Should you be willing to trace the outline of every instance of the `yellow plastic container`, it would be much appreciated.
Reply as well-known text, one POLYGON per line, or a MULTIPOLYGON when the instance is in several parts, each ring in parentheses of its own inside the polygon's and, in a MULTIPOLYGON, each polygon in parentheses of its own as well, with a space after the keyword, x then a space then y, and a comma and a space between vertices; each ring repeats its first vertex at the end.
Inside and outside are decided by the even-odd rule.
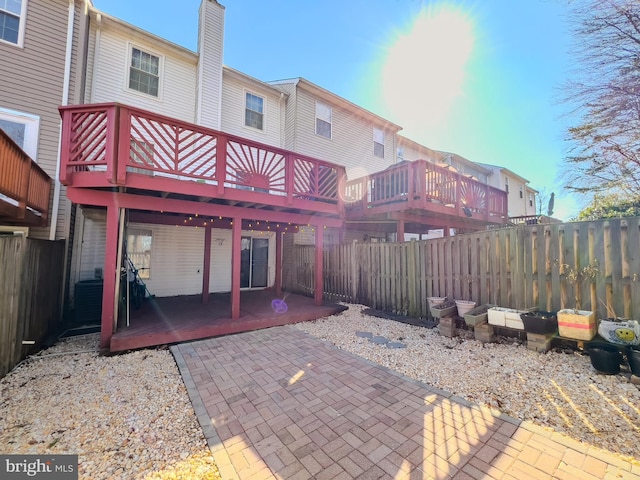
POLYGON ((570 309, 564 309, 557 312, 559 335, 562 337, 578 340, 584 340, 588 341, 594 338, 597 332, 597 324, 595 316, 595 312, 570 309))

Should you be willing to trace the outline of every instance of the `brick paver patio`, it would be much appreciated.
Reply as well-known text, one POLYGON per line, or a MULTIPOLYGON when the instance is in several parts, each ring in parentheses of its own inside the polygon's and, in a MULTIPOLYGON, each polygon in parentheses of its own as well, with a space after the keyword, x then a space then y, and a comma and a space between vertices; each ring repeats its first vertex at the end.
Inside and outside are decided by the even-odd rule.
POLYGON ((474 405, 463 399, 408 378, 314 338, 292 327, 285 326, 176 345, 171 348, 187 387, 193 405, 223 479, 375 479, 379 478, 442 479, 640 479, 640 467, 609 453, 559 434, 474 405))

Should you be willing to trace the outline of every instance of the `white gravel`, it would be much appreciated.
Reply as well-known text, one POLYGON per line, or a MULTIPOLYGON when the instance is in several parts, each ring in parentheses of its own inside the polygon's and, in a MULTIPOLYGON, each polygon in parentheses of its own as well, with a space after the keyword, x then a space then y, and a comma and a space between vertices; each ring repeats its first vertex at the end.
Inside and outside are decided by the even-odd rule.
POLYGON ((161 479, 190 478, 216 479, 220 477, 194 413, 174 359, 167 348, 149 349, 108 357, 97 354, 98 335, 86 335, 67 339, 21 364, 0 381, 0 443, 2 454, 79 454, 79 478, 104 479, 120 479, 157 478, 161 479))
POLYGON ((427 329, 363 314, 364 305, 349 305, 349 310, 321 320, 296 324, 297 328, 331 343, 340 348, 389 368, 407 376, 462 397, 472 402, 489 406, 521 420, 527 420, 636 461, 640 460, 640 389, 629 381, 628 369, 616 375, 600 375, 592 367, 588 356, 576 352, 566 353, 549 352, 539 353, 528 350, 525 345, 510 340, 506 343, 482 343, 474 339, 471 331, 462 331, 463 337, 448 338, 440 335, 437 328, 427 329), (356 336, 356 331, 367 331, 407 345, 407 349, 391 349, 356 336))

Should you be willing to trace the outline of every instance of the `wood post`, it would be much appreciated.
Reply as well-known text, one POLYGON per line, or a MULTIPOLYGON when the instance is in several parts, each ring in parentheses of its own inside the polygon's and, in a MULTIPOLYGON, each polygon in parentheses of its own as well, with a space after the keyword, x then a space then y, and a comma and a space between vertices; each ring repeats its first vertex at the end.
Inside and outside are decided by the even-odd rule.
POLYGON ((209 298, 209 292, 210 288, 209 283, 210 275, 211 253, 211 241, 212 229, 210 225, 205 226, 204 252, 203 265, 202 298, 202 303, 207 305, 209 298))
POLYGON ((324 288, 323 277, 323 241, 324 231, 322 225, 317 225, 315 233, 315 279, 314 300, 316 305, 322 305, 323 299, 323 292, 324 288))
POLYGON ((241 256, 242 240, 241 236, 242 218, 234 216, 232 224, 232 271, 231 294, 231 316, 232 320, 237 320, 240 316, 240 287, 241 265, 241 256))
POLYGON ((116 206, 107 206, 106 231, 106 243, 105 248, 104 271, 103 294, 101 324, 100 347, 105 348, 109 346, 111 337, 115 328, 114 321, 114 317, 116 289, 116 280, 119 274, 117 266, 118 236, 119 210, 116 206))
POLYGON ((282 233, 279 229, 276 232, 276 242, 275 246, 276 250, 275 261, 275 285, 276 295, 279 297, 282 293, 282 233))

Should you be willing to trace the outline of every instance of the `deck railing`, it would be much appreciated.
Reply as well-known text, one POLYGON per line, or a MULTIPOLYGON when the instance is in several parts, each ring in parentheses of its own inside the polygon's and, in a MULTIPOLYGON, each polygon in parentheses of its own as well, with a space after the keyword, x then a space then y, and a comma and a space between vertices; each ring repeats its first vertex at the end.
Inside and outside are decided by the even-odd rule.
POLYGON ((406 202, 407 208, 417 208, 428 209, 430 204, 440 204, 448 207, 462 215, 471 215, 484 218, 507 219, 507 193, 459 173, 424 160, 412 162, 405 162, 376 173, 347 182, 345 195, 347 211, 363 211, 395 202, 406 202))
POLYGON ((0 129, 0 188, 0 202, 2 206, 2 221, 9 224, 46 225, 49 213, 49 205, 52 181, 45 171, 22 150, 4 131, 0 129))
MULTIPOLYGON (((223 197, 227 188, 242 189, 257 193, 285 197, 290 205, 297 199, 336 204, 338 212, 342 210, 342 197, 339 193, 344 186, 345 172, 344 167, 200 126, 120 104, 112 103, 61 107, 63 122, 63 145, 61 163, 61 183, 74 186, 74 176, 96 171, 112 185, 127 185, 129 174, 145 174, 150 176, 196 182, 210 186, 210 197, 223 197)), ((84 180, 81 186, 95 186, 84 180)))

